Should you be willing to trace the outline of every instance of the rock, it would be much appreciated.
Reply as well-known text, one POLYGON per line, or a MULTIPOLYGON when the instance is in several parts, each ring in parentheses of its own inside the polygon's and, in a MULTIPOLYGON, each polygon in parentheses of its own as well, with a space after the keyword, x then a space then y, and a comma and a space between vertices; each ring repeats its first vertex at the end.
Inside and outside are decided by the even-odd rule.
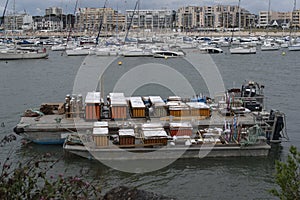
POLYGON ((175 198, 172 198, 164 196, 150 192, 145 191, 134 188, 129 188, 124 186, 120 186, 120 187, 113 188, 113 189, 107 192, 103 198, 103 200, 175 200, 175 198))

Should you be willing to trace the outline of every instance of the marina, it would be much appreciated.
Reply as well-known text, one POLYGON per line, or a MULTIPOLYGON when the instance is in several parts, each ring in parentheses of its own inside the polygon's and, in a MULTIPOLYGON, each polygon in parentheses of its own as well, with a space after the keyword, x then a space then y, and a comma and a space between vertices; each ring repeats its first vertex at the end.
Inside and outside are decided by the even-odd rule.
POLYGON ((287 160, 291 144, 300 150, 299 121, 299 52, 300 48, 299 15, 295 0, 293 10, 281 2, 269 0, 268 11, 266 2, 251 3, 239 0, 228 5, 219 4, 183 6, 169 9, 171 4, 164 2, 128 1, 115 3, 108 0, 101 2, 70 1, 63 8, 64 1, 46 9, 44 17, 40 9, 50 2, 40 2, 28 8, 28 3, 14 1, 12 6, 6 1, 0 23, 0 88, 1 100, 0 137, 17 139, 6 144, 2 139, 0 159, 4 169, 30 161, 41 168, 45 163, 34 162, 39 158, 56 162, 47 171, 47 181, 63 180, 70 175, 88 182, 100 181, 101 195, 116 187, 131 187, 178 199, 274 199, 269 190, 279 187, 274 175, 277 171, 275 162, 287 160), (30 16, 34 9, 40 16, 30 16), (17 11, 24 8, 24 12, 17 11))
MULTIPOLYGON (((143 175, 137 175, 133 177, 109 168, 97 162, 81 159, 76 156, 65 158, 59 162, 59 166, 62 170, 69 169, 69 173, 74 174, 82 167, 90 170, 86 177, 90 178, 101 177, 108 190, 118 184, 133 186, 141 184, 143 189, 159 192, 172 196, 176 195, 180 199, 186 198, 191 199, 197 199, 199 195, 204 194, 208 191, 214 191, 213 187, 225 182, 229 185, 217 189, 223 193, 222 198, 231 199, 232 195, 226 192, 230 188, 236 194, 244 194, 237 196, 242 199, 271 197, 266 190, 275 186, 272 178, 274 161, 287 156, 287 149, 290 144, 298 145, 298 113, 296 101, 299 95, 290 91, 291 87, 297 89, 298 85, 291 81, 296 79, 298 73, 297 68, 298 56, 297 52, 288 52, 282 57, 283 48, 278 51, 262 52, 258 50, 256 54, 244 56, 230 54, 225 47, 223 54, 212 55, 212 58, 220 70, 227 88, 231 88, 234 79, 240 89, 240 83, 249 78, 264 83, 267 109, 276 108, 285 112, 287 119, 286 125, 290 139, 289 143, 281 142, 283 149, 279 150, 273 147, 268 152, 268 156, 257 156, 220 157, 197 159, 193 158, 187 159, 179 159, 171 165, 163 169, 143 175), (194 187, 200 181, 202 186, 194 187), (240 71, 239 76, 236 75, 235 71, 240 71), (176 187, 184 182, 181 188, 176 187), (253 190, 258 191, 254 196, 253 190), (269 57, 273 58, 271 63, 269 57)), ((63 103, 67 91, 71 92, 73 86, 74 72, 78 70, 81 63, 86 63, 85 57, 69 57, 56 52, 49 51, 49 56, 48 60, 27 61, 19 65, 20 61, 1 62, 3 72, 1 78, 3 85, 1 90, 4 95, 2 100, 11 103, 1 108, 3 113, 7 114, 1 118, 5 123, 5 127, 2 127, 3 134, 9 134, 20 119, 19 113, 31 107, 39 105, 43 102, 58 102, 63 103), (16 92, 7 93, 8 90, 16 92)), ((35 145, 31 143, 17 148, 17 152, 12 156, 12 160, 29 159, 37 154, 50 153, 58 157, 63 156, 62 145, 35 145)), ((149 93, 164 97, 164 92, 153 88, 146 88, 144 92, 139 90, 135 96, 144 96, 149 93)), ((133 63, 135 58, 126 58, 126 60, 118 59, 124 64, 118 67, 118 61, 115 67, 120 71, 133 63)), ((55 115, 45 115, 40 122, 47 119, 53 123, 51 127, 56 127, 55 115)), ((205 199, 213 198, 221 198, 218 192, 210 193, 209 197, 201 196, 205 199)), ((74 120, 61 119, 66 126, 73 127, 74 120)), ((157 62, 179 62, 178 58, 168 60, 162 59, 157 62)), ((88 129, 92 130, 95 122, 90 120, 88 129)), ((54 168, 52 174, 60 173, 61 169, 54 168)), ((205 57, 210 55, 199 55, 205 63, 205 57)), ((145 167, 152 163, 146 160, 145 167)), ((35 117, 29 118, 36 124, 35 117)), ((44 126, 49 129, 45 124, 40 123, 40 126, 44 126)), ((62 129, 62 133, 71 133, 62 129)), ((11 150, 2 149, 7 153, 11 150)), ((187 66, 185 70, 191 70, 187 66)), ((110 76, 114 71, 106 75, 110 76)))

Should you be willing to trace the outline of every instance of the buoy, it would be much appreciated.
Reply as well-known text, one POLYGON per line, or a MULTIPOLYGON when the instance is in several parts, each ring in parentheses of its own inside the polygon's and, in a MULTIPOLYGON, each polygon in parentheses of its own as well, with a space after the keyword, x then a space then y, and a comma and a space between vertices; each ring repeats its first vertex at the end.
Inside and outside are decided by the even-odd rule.
POLYGON ((119 60, 118 65, 122 65, 122 62, 120 61, 119 60))
POLYGON ((163 58, 168 59, 168 57, 166 56, 163 58))
POLYGON ((287 54, 284 52, 282 52, 282 55, 285 56, 287 54))

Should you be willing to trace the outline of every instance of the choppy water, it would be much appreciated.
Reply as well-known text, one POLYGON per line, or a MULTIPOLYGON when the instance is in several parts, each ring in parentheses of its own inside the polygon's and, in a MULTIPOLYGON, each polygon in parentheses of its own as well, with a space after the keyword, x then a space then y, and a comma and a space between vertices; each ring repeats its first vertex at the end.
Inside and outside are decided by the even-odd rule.
MULTIPOLYGON (((289 145, 294 144, 300 149, 300 138, 298 129, 300 124, 299 110, 300 88, 299 80, 300 74, 300 52, 288 52, 283 56, 282 51, 268 52, 262 52, 258 51, 256 55, 231 55, 225 50, 224 54, 211 56, 222 75, 226 88, 234 86, 239 87, 246 80, 254 80, 265 85, 265 93, 268 98, 266 105, 267 109, 275 108, 285 112, 287 116, 287 127, 291 142, 282 144, 282 149, 274 150, 268 158, 243 158, 199 159, 178 160, 171 165, 155 172, 143 174, 130 174, 111 169, 95 161, 89 161, 75 157, 67 157, 61 160, 51 173, 56 174, 64 173, 71 174, 77 173, 82 167, 90 171, 85 175, 89 178, 97 178, 102 180, 104 192, 118 185, 129 185, 181 199, 274 199, 266 190, 275 187, 273 176, 275 159, 286 159, 289 145)), ((28 108, 38 107, 43 102, 62 102, 66 94, 71 94, 74 80, 80 66, 89 63, 84 57, 68 57, 56 52, 50 52, 49 60, 0 61, 0 103, 0 123, 4 123, 5 127, 0 127, 0 137, 11 133, 14 126, 18 123, 21 113, 28 108)), ((1 148, 0 160, 5 159, 9 154, 15 161, 25 159, 44 152, 52 152, 59 158, 63 153, 61 146, 40 146, 36 145, 22 146, 19 140, 11 145, 7 145, 1 148)), ((122 76, 135 66, 152 61, 147 58, 123 58, 114 62, 111 67, 106 70, 104 78, 105 92, 108 93, 122 76), (118 66, 119 61, 124 63, 118 66)), ((157 59, 156 63, 171 66, 190 81, 197 94, 201 93, 208 95, 207 87, 204 81, 199 78, 198 72, 184 61, 179 59, 157 59)), ((140 95, 158 94, 165 97, 173 93, 169 88, 155 84, 147 84, 137 88, 133 94, 140 95)), ((167 79, 174 83, 172 87, 180 87, 178 80, 174 80, 170 75, 167 79)), ((97 58, 101 67, 101 58, 97 58)))

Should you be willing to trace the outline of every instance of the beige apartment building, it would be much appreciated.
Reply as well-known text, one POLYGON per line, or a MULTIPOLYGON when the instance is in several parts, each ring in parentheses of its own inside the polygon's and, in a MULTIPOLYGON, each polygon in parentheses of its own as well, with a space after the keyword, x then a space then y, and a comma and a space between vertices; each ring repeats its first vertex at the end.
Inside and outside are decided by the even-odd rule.
POLYGON ((288 23, 290 23, 292 16, 292 12, 283 12, 269 11, 271 12, 265 11, 260 11, 259 13, 259 17, 257 27, 264 28, 262 27, 267 27, 269 24, 271 27, 275 20, 278 24, 279 22, 281 23, 277 25, 279 26, 283 26, 284 23, 285 27, 288 23))
POLYGON ((259 14, 259 18, 257 26, 260 27, 265 27, 269 25, 273 27, 276 20, 276 25, 278 25, 278 27, 283 27, 285 26, 287 28, 291 26, 291 27, 295 27, 300 28, 300 9, 292 12, 280 12, 270 11, 270 13, 267 12, 269 11, 261 11, 259 14))
POLYGON ((254 26, 255 20, 255 16, 245 9, 241 8, 241 11, 239 12, 239 6, 217 5, 215 6, 194 6, 182 7, 178 9, 177 16, 177 28, 188 29, 224 29, 235 28, 239 27, 239 19, 241 20, 241 28, 244 28, 254 26), (239 13, 241 13, 241 17, 239 18, 239 13))
POLYGON ((98 32, 101 22, 102 24, 102 29, 106 31, 113 31, 120 30, 124 29, 125 25, 125 15, 122 14, 115 10, 111 8, 79 8, 76 14, 75 21, 75 27, 78 31, 97 32, 98 32))

